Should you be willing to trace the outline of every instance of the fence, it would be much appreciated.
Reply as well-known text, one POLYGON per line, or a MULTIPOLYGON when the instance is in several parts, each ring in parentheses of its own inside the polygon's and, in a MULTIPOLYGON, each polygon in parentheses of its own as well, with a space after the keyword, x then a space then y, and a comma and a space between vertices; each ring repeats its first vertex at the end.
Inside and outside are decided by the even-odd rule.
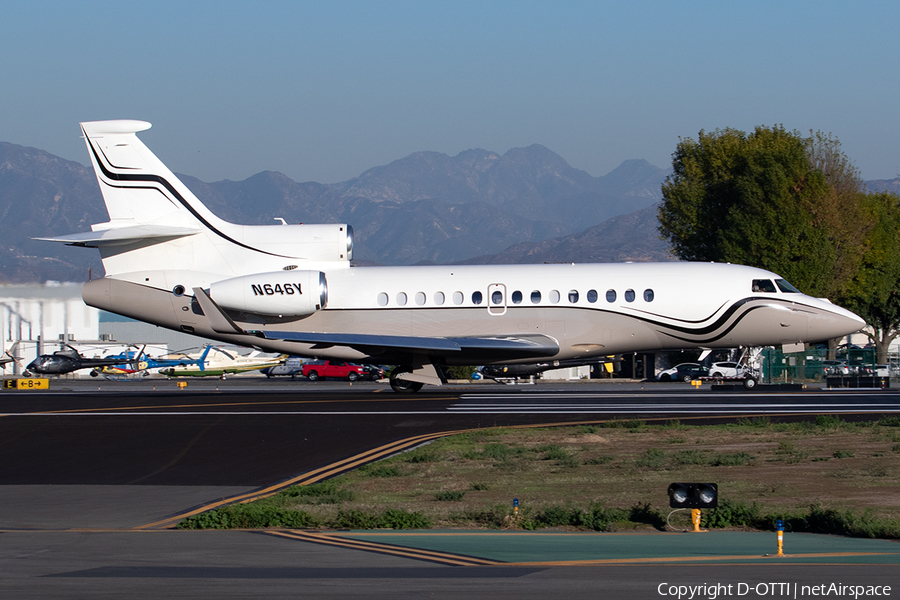
POLYGON ((828 359, 826 350, 811 349, 793 353, 784 353, 776 348, 766 348, 760 356, 760 366, 762 370, 761 383, 827 383, 836 385, 857 387, 867 385, 874 387, 881 387, 881 382, 900 373, 900 356, 897 352, 891 353, 887 364, 877 364, 875 349, 861 349, 839 350, 834 359, 828 359))

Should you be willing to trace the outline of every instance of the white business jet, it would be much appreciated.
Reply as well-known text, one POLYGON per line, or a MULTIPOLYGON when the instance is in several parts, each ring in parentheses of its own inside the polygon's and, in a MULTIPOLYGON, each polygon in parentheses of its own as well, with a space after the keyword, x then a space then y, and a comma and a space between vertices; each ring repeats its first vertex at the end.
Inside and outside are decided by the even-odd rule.
POLYGON ((395 364, 390 383, 396 392, 415 392, 425 384, 443 384, 442 366, 530 363, 587 358, 634 351, 794 344, 838 337, 858 330, 865 324, 858 316, 825 300, 804 295, 775 273, 737 265, 707 263, 571 264, 456 266, 350 267, 354 243, 351 226, 343 224, 244 226, 225 222, 211 213, 136 136, 151 124, 132 120, 88 122, 80 124, 110 218, 88 232, 43 239, 99 249, 107 276, 84 284, 83 299, 88 305, 175 330, 271 352, 364 363, 395 364))

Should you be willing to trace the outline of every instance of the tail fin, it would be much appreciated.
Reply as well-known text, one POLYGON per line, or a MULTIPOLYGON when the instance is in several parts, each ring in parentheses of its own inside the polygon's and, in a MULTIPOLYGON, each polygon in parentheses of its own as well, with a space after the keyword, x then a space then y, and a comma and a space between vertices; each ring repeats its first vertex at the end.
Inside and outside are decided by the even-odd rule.
POLYGON ((207 357, 212 347, 211 343, 210 345, 207 345, 200 358, 198 363, 200 371, 205 371, 206 361, 207 363, 207 357))
POLYGON ((225 222, 214 215, 135 135, 150 128, 150 123, 134 120, 81 122, 87 147, 110 218, 109 222, 92 225, 92 231, 41 239, 79 246, 99 248, 106 275, 167 289, 205 287, 216 281, 247 274, 297 269, 301 264, 312 270, 322 263, 342 268, 349 267, 353 247, 352 228, 342 224, 310 225, 244 226, 225 222), (165 277, 151 277, 146 273, 181 272, 167 283, 165 277))
POLYGON ((200 202, 193 194, 137 137, 136 133, 150 128, 150 123, 133 120, 82 122, 81 124, 90 158, 95 171, 110 218, 110 226, 115 227, 149 224, 163 224, 170 227, 196 228, 204 221, 219 221, 200 202))

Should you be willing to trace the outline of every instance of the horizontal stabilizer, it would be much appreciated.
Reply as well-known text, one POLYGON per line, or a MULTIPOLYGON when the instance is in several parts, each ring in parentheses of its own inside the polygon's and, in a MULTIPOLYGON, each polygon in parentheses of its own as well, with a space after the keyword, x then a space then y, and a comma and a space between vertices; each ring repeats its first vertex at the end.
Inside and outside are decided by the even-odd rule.
POLYGON ((61 242, 70 245, 84 247, 93 247, 123 245, 146 240, 160 242, 201 233, 199 229, 158 225, 140 225, 136 226, 117 227, 61 236, 34 238, 33 239, 43 241, 61 242))
POLYGON ((256 334, 264 338, 315 344, 322 347, 335 346, 345 346, 358 349, 369 354, 376 354, 384 350, 451 356, 462 353, 471 356, 486 359, 498 359, 537 358, 554 356, 560 351, 557 342, 550 337, 538 334, 528 334, 508 336, 466 337, 431 337, 338 333, 282 332, 263 331, 256 334))

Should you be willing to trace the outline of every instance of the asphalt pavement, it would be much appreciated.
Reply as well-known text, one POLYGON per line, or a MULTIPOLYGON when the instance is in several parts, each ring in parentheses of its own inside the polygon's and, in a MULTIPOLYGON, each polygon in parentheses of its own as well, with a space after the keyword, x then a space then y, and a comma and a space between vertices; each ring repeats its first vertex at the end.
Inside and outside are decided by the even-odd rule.
POLYGON ((425 390, 415 396, 398 396, 379 383, 265 381, 238 378, 190 381, 183 390, 166 380, 138 382, 53 381, 49 392, 0 392, 0 593, 5 597, 417 597, 585 597, 640 598, 674 596, 693 585, 696 597, 702 585, 720 585, 718 597, 813 597, 816 584, 884 586, 900 581, 900 546, 895 542, 797 534, 786 534, 785 557, 775 557, 774 534, 743 532, 622 535, 605 533, 188 531, 170 529, 180 515, 229 499, 310 477, 310 473, 335 474, 447 432, 509 424, 591 422, 615 418, 712 420, 764 414, 801 419, 822 411, 859 419, 900 412, 900 395, 892 391, 809 390, 796 394, 720 394, 679 384, 544 384, 528 386, 468 384, 425 390))

